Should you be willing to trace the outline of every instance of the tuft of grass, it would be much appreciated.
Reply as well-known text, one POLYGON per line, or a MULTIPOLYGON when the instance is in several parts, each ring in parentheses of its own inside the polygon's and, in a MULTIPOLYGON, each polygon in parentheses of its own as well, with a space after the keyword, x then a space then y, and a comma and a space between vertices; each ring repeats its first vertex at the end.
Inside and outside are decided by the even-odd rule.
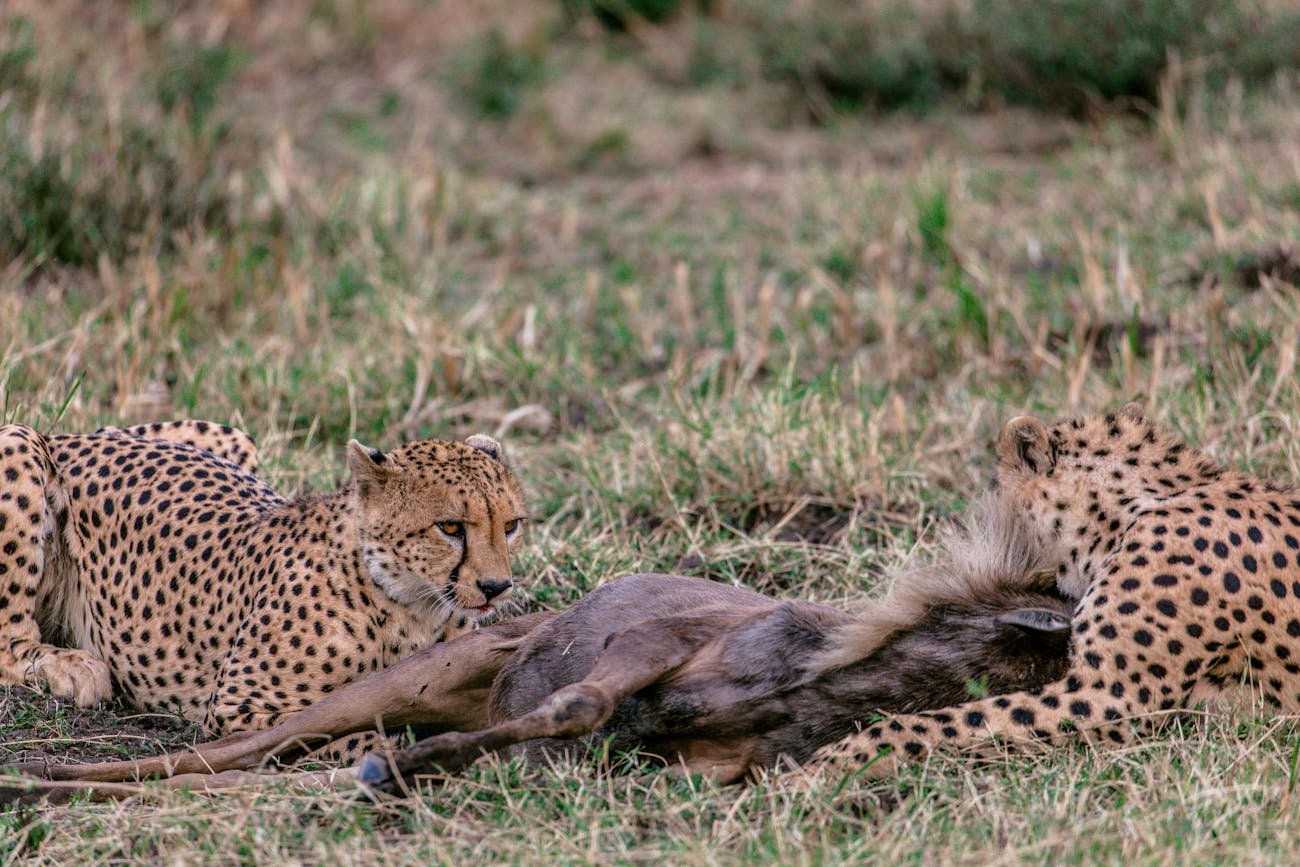
POLYGON ((946 285, 957 301, 957 327, 970 330, 981 341, 986 342, 989 331, 989 316, 986 305, 977 292, 964 277, 959 268, 954 266, 949 268, 946 285))
POLYGON ((515 113, 530 91, 539 84, 545 73, 544 57, 542 51, 543 42, 535 42, 531 45, 519 45, 512 43, 500 29, 492 29, 480 36, 477 43, 463 55, 457 85, 462 97, 483 117, 499 120, 507 118, 515 113))
POLYGON ((33 68, 37 53, 34 37, 34 27, 30 19, 21 15, 14 15, 5 22, 4 32, 0 39, 0 90, 22 99, 29 105, 38 88, 33 68))
POLYGON ((219 43, 212 45, 173 44, 166 47, 164 57, 156 72, 157 77, 154 87, 159 106, 167 113, 175 111, 182 113, 192 135, 197 139, 205 128, 208 119, 217 106, 223 86, 243 62, 238 52, 230 44, 219 43))
POLYGON ((914 195, 917 214, 916 224, 925 252, 941 263, 949 262, 951 255, 948 238, 949 226, 948 196, 943 189, 935 189, 928 192, 917 191, 914 195))

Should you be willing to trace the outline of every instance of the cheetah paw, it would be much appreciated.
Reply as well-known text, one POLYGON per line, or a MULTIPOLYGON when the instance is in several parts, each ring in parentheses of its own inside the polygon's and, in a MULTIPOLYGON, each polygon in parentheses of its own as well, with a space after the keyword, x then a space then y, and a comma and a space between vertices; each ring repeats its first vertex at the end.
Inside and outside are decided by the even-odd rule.
POLYGON ((35 678, 43 682, 52 694, 72 699, 77 706, 85 707, 110 698, 112 693, 111 679, 107 665, 93 654, 83 650, 59 648, 51 648, 37 658, 32 667, 35 678))

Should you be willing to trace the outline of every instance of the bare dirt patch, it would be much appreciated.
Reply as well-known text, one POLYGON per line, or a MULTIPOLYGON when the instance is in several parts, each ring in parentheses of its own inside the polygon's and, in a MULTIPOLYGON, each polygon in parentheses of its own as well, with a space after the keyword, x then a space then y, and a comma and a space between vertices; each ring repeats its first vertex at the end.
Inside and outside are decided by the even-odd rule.
POLYGON ((161 713, 140 713, 117 702, 88 708, 77 708, 68 701, 21 687, 0 687, 0 763, 40 760, 62 763, 102 761, 143 756, 183 748, 201 739, 199 727, 177 715, 161 713))

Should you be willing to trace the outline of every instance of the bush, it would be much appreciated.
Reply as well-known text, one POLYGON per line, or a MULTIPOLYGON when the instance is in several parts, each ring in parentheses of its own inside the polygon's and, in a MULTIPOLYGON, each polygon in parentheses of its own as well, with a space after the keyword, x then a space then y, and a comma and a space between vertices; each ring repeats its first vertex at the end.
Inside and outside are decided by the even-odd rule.
POLYGON ((621 30, 626 28, 632 20, 642 20, 654 23, 661 23, 675 16, 684 5, 682 0, 561 0, 566 12, 570 18, 575 19, 589 11, 606 27, 613 30, 621 30))
POLYGON ((460 94, 477 113, 487 118, 504 119, 514 114, 527 92, 541 82, 545 75, 545 66, 540 45, 526 46, 514 46, 499 29, 492 29, 484 34, 459 60, 455 74, 455 85, 460 94))
POLYGON ((25 138, 6 123, 0 129, 0 259, 23 258, 37 265, 92 265, 101 252, 116 260, 131 251, 143 236, 151 236, 166 249, 175 231, 190 225, 225 224, 227 204, 215 171, 203 171, 196 177, 184 167, 158 134, 132 125, 121 130, 121 147, 104 151, 102 142, 67 144, 47 140, 41 154, 33 154, 25 138))
MULTIPOLYGON (((857 0, 826 0, 794 4, 781 0, 737 0, 716 27, 732 31, 727 43, 747 45, 764 77, 789 83, 820 114, 835 110, 925 108, 946 96, 961 95, 976 102, 1027 104, 1076 114, 1099 102, 1152 102, 1172 51, 1188 60, 1204 60, 1209 78, 1221 80, 1233 74, 1249 81, 1268 78, 1280 70, 1300 68, 1300 13, 1256 0, 892 0, 864 3, 857 0)), ((680 16, 692 8, 707 16, 710 4, 671 3, 664 0, 563 0, 569 10, 625 8, 647 21, 680 16)), ((726 78, 716 70, 710 70, 712 80, 726 78)))
POLYGON ((0 94, 17 94, 18 98, 0 102, 0 261, 21 257, 36 267, 92 265, 101 253, 118 260, 145 241, 165 250, 178 230, 193 226, 225 227, 230 212, 221 168, 206 147, 217 142, 210 134, 197 150, 195 146, 235 60, 228 50, 217 48, 190 51, 174 46, 157 72, 154 97, 167 116, 124 114, 124 120, 110 121, 97 94, 79 92, 76 78, 57 84, 36 70, 34 42, 27 26, 11 25, 0 45, 0 94), (38 97, 72 107, 54 122, 32 123, 38 97))
MULTIPOLYGON (((1219 61, 1236 67, 1238 58, 1233 55, 1253 27, 1253 19, 1236 0, 1136 0, 1100 3, 1090 0, 973 0, 964 35, 970 54, 970 73, 978 72, 991 91, 1007 101, 1077 111, 1090 102, 1132 99, 1154 101, 1171 49, 1187 57, 1219 57, 1219 61)), ((1251 77, 1274 71, 1276 64, 1254 62, 1251 77)))
POLYGON ((810 75, 843 105, 857 103, 885 107, 928 104, 943 91, 977 92, 996 100, 1079 113, 1091 103, 1130 100, 1154 101, 1171 52, 1208 61, 1207 70, 1217 79, 1232 74, 1255 81, 1300 64, 1300 12, 1276 12, 1251 0, 972 0, 965 4, 865 4, 829 1, 807 6, 794 21, 787 7, 754 3, 768 43, 769 73, 786 78, 810 75))
POLYGON ((860 3, 855 0, 825 0, 821 3, 794 6, 784 3, 754 3, 741 13, 756 31, 757 46, 767 75, 792 83, 814 103, 823 100, 836 109, 922 107, 934 101, 949 82, 950 71, 945 70, 926 37, 927 26, 915 4, 860 3))

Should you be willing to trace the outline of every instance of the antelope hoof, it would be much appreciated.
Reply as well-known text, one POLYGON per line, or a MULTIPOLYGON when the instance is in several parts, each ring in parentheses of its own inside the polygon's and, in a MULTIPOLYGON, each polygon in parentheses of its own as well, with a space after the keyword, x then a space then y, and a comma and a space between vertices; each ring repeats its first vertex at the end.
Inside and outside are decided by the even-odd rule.
POLYGON ((356 772, 358 781, 368 787, 381 791, 388 791, 392 784, 392 778, 389 767, 389 763, 385 755, 374 752, 369 752, 357 763, 356 772))

